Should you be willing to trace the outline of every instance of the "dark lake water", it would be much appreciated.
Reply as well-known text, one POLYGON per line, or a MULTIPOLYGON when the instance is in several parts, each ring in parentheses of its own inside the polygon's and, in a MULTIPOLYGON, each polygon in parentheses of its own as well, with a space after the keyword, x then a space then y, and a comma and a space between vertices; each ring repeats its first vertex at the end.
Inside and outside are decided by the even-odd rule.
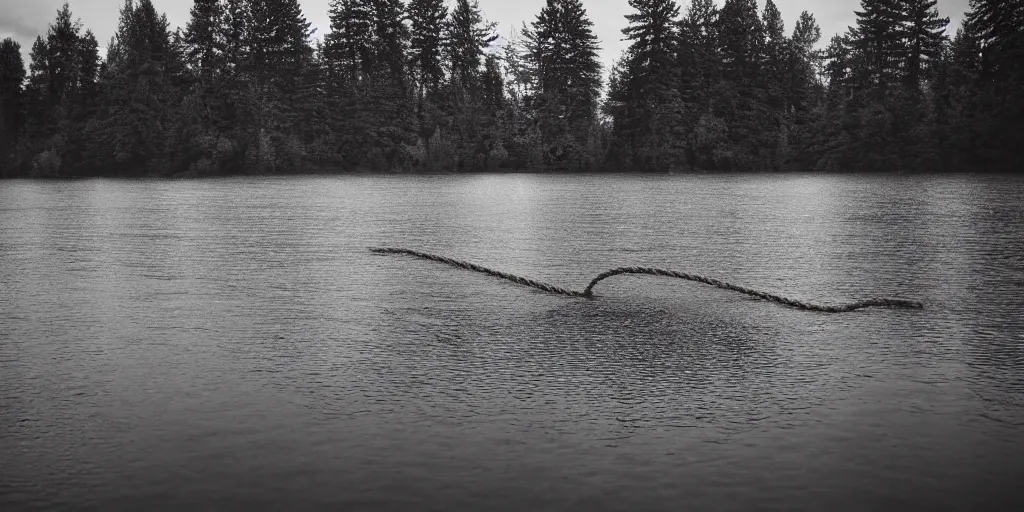
POLYGON ((0 181, 0 506, 3 510, 302 508, 357 510, 1024 510, 1024 179, 980 176, 479 176, 353 177, 179 181, 0 181), (576 289, 607 268, 636 264, 692 272, 804 300, 831 303, 894 295, 924 302, 923 310, 869 309, 843 314, 809 313, 688 281, 622 276, 601 283, 593 300, 551 295, 483 275, 409 257, 372 255, 367 246, 397 245, 442 254, 576 289))

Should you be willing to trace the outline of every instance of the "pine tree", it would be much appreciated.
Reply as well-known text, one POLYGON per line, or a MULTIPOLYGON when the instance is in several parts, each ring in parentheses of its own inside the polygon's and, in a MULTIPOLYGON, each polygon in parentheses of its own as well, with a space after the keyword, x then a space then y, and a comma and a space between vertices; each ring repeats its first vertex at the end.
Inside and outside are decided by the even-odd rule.
POLYGON ((949 23, 949 18, 940 18, 936 5, 938 0, 904 0, 903 8, 905 57, 904 55, 903 72, 907 87, 917 92, 930 68, 931 63, 938 60, 948 39, 945 33, 946 28, 949 23))
POLYGON ((671 77, 677 41, 677 19, 679 15, 679 6, 672 0, 630 0, 629 5, 635 9, 636 13, 625 15, 629 25, 621 31, 631 43, 626 55, 629 78, 636 94, 642 99, 651 94, 662 93, 671 86, 671 81, 665 79, 671 77))
POLYGON ((485 99, 484 76, 486 56, 492 43, 496 40, 495 23, 487 22, 476 0, 458 0, 445 23, 444 38, 444 59, 449 71, 447 83, 438 100, 438 117, 442 127, 434 135, 427 158, 445 162, 443 166, 458 169, 468 169, 477 168, 489 162, 489 155, 494 146, 494 137, 497 127, 495 113, 488 109, 485 99))
MULTIPOLYGON (((214 172, 220 163, 215 155, 217 146, 224 140, 224 134, 230 131, 234 121, 231 116, 232 104, 229 93, 233 84, 229 55, 237 56, 236 52, 229 53, 229 38, 232 34, 228 16, 228 4, 221 0, 195 0, 182 39, 183 60, 188 67, 192 80, 188 88, 181 111, 182 131, 191 134, 191 139, 180 152, 189 154, 183 157, 197 174, 214 172)), ((242 4, 235 4, 236 14, 242 4)))
POLYGON ((950 45, 945 46, 939 58, 934 61, 932 90, 935 98, 935 124, 933 137, 940 153, 940 160, 946 169, 954 170, 974 167, 980 158, 977 151, 981 137, 981 128, 983 123, 979 122, 977 95, 981 65, 982 48, 980 40, 969 19, 964 19, 950 45))
POLYGON ((858 89, 876 89, 884 91, 900 82, 902 75, 901 49, 904 37, 902 4, 903 0, 861 0, 862 11, 855 11, 857 18, 856 27, 851 29, 850 34, 851 44, 854 51, 852 77, 858 89))
MULTIPOLYGON (((751 87, 757 82, 764 59, 765 28, 758 13, 756 0, 726 0, 718 17, 718 30, 720 45, 720 51, 723 61, 723 79, 738 86, 751 87)), ((781 18, 777 21, 781 24, 781 18)))
POLYGON ((404 8, 401 0, 373 0, 371 4, 373 24, 374 46, 376 56, 375 60, 380 72, 387 74, 390 80, 398 84, 404 84, 406 76, 406 50, 410 34, 402 19, 405 17, 404 8))
POLYGON ((99 69, 97 44, 91 32, 82 33, 82 23, 73 20, 69 6, 66 2, 57 13, 56 19, 49 27, 45 39, 38 36, 32 48, 29 78, 25 91, 27 114, 27 126, 20 153, 21 164, 29 165, 37 175, 57 175, 68 169, 62 164, 70 151, 69 140, 81 132, 82 126, 95 92, 96 73, 99 69))
POLYGON ((250 22, 247 33, 247 42, 251 52, 251 61, 258 80, 266 80, 277 83, 289 82, 308 63, 312 56, 312 49, 308 41, 311 34, 310 24, 306 19, 297 0, 248 0, 250 22))
POLYGON ((851 95, 853 87, 853 70, 854 60, 853 42, 849 34, 841 35, 837 34, 831 38, 830 42, 823 52, 823 58, 825 62, 823 73, 827 82, 830 105, 835 109, 851 95))
POLYGON ((712 92, 720 79, 720 69, 721 59, 719 55, 717 26, 718 10, 713 0, 694 0, 679 24, 679 38, 676 64, 680 74, 680 89, 686 101, 696 104, 702 110, 708 108, 712 92))
POLYGON ((82 167, 103 168, 122 173, 168 172, 171 163, 170 154, 179 141, 175 130, 182 94, 181 83, 175 78, 184 72, 182 49, 175 44, 166 16, 158 13, 151 0, 127 0, 121 10, 120 22, 112 44, 108 49, 107 66, 102 85, 102 108, 90 124, 83 140, 82 167))
POLYGON ((248 63, 250 59, 248 44, 250 23, 247 5, 248 0, 224 0, 224 15, 220 30, 223 35, 225 52, 224 57, 224 71, 227 78, 237 79, 248 70, 248 63))
POLYGON ((422 141, 425 155, 430 153, 430 141, 436 130, 438 122, 435 102, 444 76, 442 57, 444 47, 443 32, 448 13, 443 0, 412 0, 409 5, 410 33, 409 66, 413 81, 416 85, 416 113, 419 124, 419 136, 422 141))
POLYGON ((787 95, 787 102, 797 113, 806 112, 810 107, 810 99, 813 94, 812 90, 819 85, 816 77, 818 64, 821 59, 819 52, 814 49, 822 37, 821 31, 813 15, 804 10, 795 26, 790 40, 789 53, 787 95))
POLYGON ((592 31, 592 24, 579 0, 549 0, 532 24, 532 28, 524 31, 527 51, 525 61, 532 79, 536 97, 532 98, 534 107, 538 112, 538 121, 547 165, 581 165, 595 118, 601 83, 601 66, 598 56, 599 48, 597 38, 592 31))
POLYGON ((24 122, 24 110, 23 85, 26 75, 20 44, 10 38, 6 38, 0 44, 0 178, 13 173, 13 153, 24 122))
POLYGON ((631 43, 622 58, 609 94, 607 110, 611 113, 613 125, 613 149, 623 153, 612 155, 613 160, 619 160, 638 169, 656 169, 666 167, 662 154, 669 150, 666 143, 677 136, 662 128, 677 127, 681 125, 680 105, 678 105, 678 77, 676 65, 679 6, 672 0, 630 0, 629 4, 636 12, 625 15, 629 25, 621 31, 631 43))
POLYGON ((437 92, 444 75, 444 70, 442 64, 442 56, 443 44, 442 33, 448 12, 443 0, 412 0, 408 7, 408 16, 410 21, 411 35, 409 58, 409 63, 417 83, 421 103, 425 94, 437 92))
POLYGON ((351 82, 356 82, 370 75, 374 66, 373 27, 372 12, 367 2, 360 0, 332 0, 329 13, 331 24, 331 31, 325 38, 325 60, 328 64, 329 70, 351 82))
POLYGON ((723 120, 728 129, 729 145, 722 152, 719 166, 726 169, 766 170, 778 167, 778 136, 781 124, 777 111, 773 110, 766 88, 774 79, 766 73, 766 40, 765 27, 754 0, 727 0, 723 6, 718 19, 718 30, 722 60, 722 81, 717 93, 716 116, 723 120))
POLYGON ((468 92, 475 92, 479 79, 484 56, 484 50, 498 38, 495 29, 496 24, 485 21, 477 0, 457 0, 455 9, 451 11, 445 30, 446 53, 451 72, 451 78, 454 83, 468 92))
POLYGON ((821 53, 815 48, 821 38, 821 31, 813 15, 803 10, 794 28, 789 44, 785 96, 786 110, 791 113, 791 122, 789 139, 792 149, 787 166, 792 169, 811 170, 821 155, 817 153, 820 144, 825 104, 824 88, 818 76, 818 72, 822 58, 821 53))
POLYGON ((1005 80, 1012 77, 1019 84, 1021 80, 1020 74, 1024 69, 1020 63, 1024 58, 1024 0, 970 0, 970 9, 967 18, 976 33, 982 47, 983 56, 982 77, 987 80, 994 79, 1005 80))
POLYGON ((967 18, 973 34, 981 49, 980 67, 975 92, 978 104, 976 116, 983 121, 983 138, 987 147, 981 152, 978 167, 988 170, 1018 171, 1024 167, 1024 90, 1024 11, 1024 0, 971 0, 967 18))
POLYGON ((207 78, 222 70, 225 47, 225 34, 223 28, 226 12, 224 3, 220 0, 195 0, 190 13, 190 19, 184 32, 185 54, 186 62, 197 75, 207 78))
POLYGON ((763 59, 762 70, 758 77, 765 82, 764 84, 767 94, 766 100, 770 108, 780 113, 784 110, 784 98, 788 74, 786 66, 790 49, 790 42, 784 33, 785 28, 781 13, 772 0, 767 0, 762 16, 762 21, 765 36, 762 54, 763 59))
POLYGON ((679 36, 676 65, 679 73, 679 91, 684 110, 681 119, 684 130, 686 164, 690 168, 715 169, 720 149, 715 127, 721 126, 721 120, 714 115, 714 105, 721 79, 721 62, 718 37, 718 9, 713 0, 694 0, 679 23, 679 36))

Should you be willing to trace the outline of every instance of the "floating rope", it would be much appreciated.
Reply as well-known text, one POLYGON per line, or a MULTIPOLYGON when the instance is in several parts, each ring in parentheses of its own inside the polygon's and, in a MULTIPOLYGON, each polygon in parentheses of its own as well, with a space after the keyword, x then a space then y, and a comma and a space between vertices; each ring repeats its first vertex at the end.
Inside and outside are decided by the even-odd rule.
POLYGON ((620 267, 603 272, 593 279, 583 291, 571 290, 508 273, 495 270, 472 263, 438 255, 402 248, 370 248, 371 252, 382 254, 404 254, 494 276, 547 292, 574 297, 592 297, 594 287, 601 281, 617 275, 631 274, 652 275, 684 279, 738 292, 769 301, 804 310, 824 312, 848 312, 869 307, 923 308, 923 304, 916 301, 892 298, 875 298, 838 305, 822 305, 805 302, 724 282, 717 279, 676 271, 647 267, 620 267))

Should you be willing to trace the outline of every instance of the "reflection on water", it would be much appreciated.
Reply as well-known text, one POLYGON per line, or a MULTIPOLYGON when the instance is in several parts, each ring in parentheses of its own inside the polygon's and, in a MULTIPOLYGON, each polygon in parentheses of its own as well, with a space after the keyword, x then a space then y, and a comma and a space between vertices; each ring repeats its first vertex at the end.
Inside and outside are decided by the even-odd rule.
POLYGON ((1024 469, 1024 292, 1024 180, 992 177, 724 176, 667 177, 518 175, 149 181, 0 182, 0 506, 22 508, 228 507, 286 505, 379 509, 724 509, 977 509, 1023 505, 1017 482, 1024 469), (602 283, 595 300, 553 296, 478 274, 415 259, 372 255, 366 246, 395 245, 444 254, 575 289, 609 267, 634 264, 674 268, 815 302, 838 302, 874 296, 901 296, 925 301, 925 310, 868 310, 839 315, 803 312, 693 283, 647 277, 619 277, 602 283))

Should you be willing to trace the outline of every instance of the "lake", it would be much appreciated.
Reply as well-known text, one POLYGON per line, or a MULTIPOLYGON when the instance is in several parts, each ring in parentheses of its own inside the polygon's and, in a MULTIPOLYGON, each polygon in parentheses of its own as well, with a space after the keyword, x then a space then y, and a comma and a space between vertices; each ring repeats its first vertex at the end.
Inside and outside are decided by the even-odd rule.
POLYGON ((1023 510, 1024 499, 1024 178, 989 176, 730 175, 667 176, 470 175, 466 176, 363 176, 186 180, 0 181, 0 507, 5 510, 282 508, 354 510, 1023 510), (386 245, 437 253, 577 290, 612 266, 645 265, 690 272, 821 304, 889 295, 922 301, 924 310, 875 308, 837 314, 803 311, 697 283, 651 276, 619 276, 600 283, 592 300, 553 295, 488 276, 406 256, 371 254, 367 247, 386 245))

